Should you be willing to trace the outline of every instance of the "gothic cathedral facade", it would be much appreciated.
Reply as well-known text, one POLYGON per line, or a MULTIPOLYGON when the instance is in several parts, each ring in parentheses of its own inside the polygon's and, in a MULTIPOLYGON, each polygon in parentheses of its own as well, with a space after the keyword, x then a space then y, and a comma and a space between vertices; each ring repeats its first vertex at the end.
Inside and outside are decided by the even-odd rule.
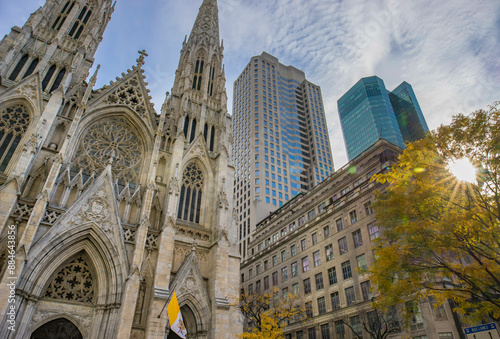
POLYGON ((219 39, 217 0, 204 0, 189 37, 183 44, 173 86, 158 114, 151 104, 143 69, 146 53, 141 51, 136 65, 108 85, 94 90, 98 70, 87 80, 97 48, 114 9, 112 0, 49 0, 32 14, 22 28, 16 26, 0 42, 0 338, 168 338, 169 328, 165 305, 175 290, 189 338, 232 338, 242 330, 240 314, 232 299, 239 291, 239 258, 232 198, 233 166, 231 162, 232 122, 228 113, 223 62, 223 46, 219 39))

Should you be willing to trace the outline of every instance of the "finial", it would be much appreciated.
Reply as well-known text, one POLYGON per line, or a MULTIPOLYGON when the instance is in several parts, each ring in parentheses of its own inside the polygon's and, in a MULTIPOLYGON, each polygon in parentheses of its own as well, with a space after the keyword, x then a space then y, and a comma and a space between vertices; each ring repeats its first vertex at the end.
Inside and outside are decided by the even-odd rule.
POLYGON ((101 66, 102 65, 98 64, 94 73, 90 79, 90 83, 96 84, 95 83, 97 79, 97 75, 99 70, 101 66))
POLYGON ((148 55, 144 49, 142 51, 138 51, 138 52, 140 55, 138 59, 136 60, 138 64, 139 68, 140 67, 145 64, 145 57, 149 56, 148 55))

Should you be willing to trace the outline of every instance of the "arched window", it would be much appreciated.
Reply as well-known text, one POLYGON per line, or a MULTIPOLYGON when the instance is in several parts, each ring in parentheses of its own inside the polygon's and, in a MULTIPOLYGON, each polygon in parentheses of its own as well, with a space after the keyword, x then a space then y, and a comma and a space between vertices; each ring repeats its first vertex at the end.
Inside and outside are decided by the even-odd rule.
POLYGON ((195 66, 195 70, 193 80, 192 89, 196 89, 199 90, 201 89, 202 75, 203 72, 204 62, 203 60, 197 60, 195 66))
POLYGON ((84 6, 81 11, 78 17, 74 23, 69 33, 69 36, 75 39, 79 38, 89 19, 92 12, 91 9, 88 9, 87 6, 84 6))
POLYGON ((58 88, 65 74, 65 70, 64 68, 60 70, 49 92, 51 93, 53 91, 58 88))
POLYGON ((52 30, 53 29, 59 30, 62 26, 66 19, 68 15, 71 11, 74 5, 74 2, 69 1, 68 0, 58 15, 55 21, 52 26, 52 30))
POLYGON ((26 54, 22 56, 22 57, 17 64, 10 76, 9 79, 10 80, 14 81, 15 80, 26 63, 28 59, 28 55, 26 54))
POLYGON ((212 153, 214 149, 215 130, 214 126, 213 125, 211 129, 210 142, 210 146, 209 148, 212 153))
POLYGON ((186 137, 187 139, 187 135, 189 126, 189 120, 188 116, 186 116, 184 122, 183 131, 185 139, 186 137))
POLYGON ((93 303, 95 292, 94 280, 93 275, 87 262, 86 256, 82 253, 64 265, 52 279, 51 283, 47 287, 43 295, 44 298, 54 299, 74 302, 93 303))
POLYGON ((180 219, 192 222, 199 223, 200 219, 201 204, 202 198, 202 192, 204 181, 203 174, 196 165, 197 164, 192 163, 184 170, 181 190, 180 195, 178 214, 177 217, 180 219))
POLYGON ((208 93, 211 97, 213 93, 213 86, 214 78, 215 68, 216 67, 212 66, 210 67, 209 80, 207 91, 207 95, 208 93))
POLYGON ((194 119, 192 120, 190 136, 190 141, 188 142, 192 142, 194 140, 196 131, 196 119, 194 119))
POLYGON ((203 135, 206 143, 209 140, 207 139, 208 133, 208 124, 205 124, 204 126, 204 130, 203 135))
POLYGON ((23 78, 24 78, 30 75, 34 72, 35 69, 38 64, 39 60, 37 57, 36 59, 32 60, 28 68, 23 76, 23 78))
POLYGON ((66 319, 62 318, 59 318, 44 324, 32 333, 30 339, 56 338, 61 338, 82 339, 83 337, 81 333, 77 327, 73 323, 66 319))
POLYGON ((42 90, 44 91, 45 89, 48 85, 56 69, 56 66, 54 65, 52 65, 49 69, 42 82, 42 90))
POLYGON ((30 116, 26 108, 23 104, 15 104, 17 105, 10 106, 4 109, 0 113, 0 172, 4 172, 19 143, 27 129, 30 121, 30 116))

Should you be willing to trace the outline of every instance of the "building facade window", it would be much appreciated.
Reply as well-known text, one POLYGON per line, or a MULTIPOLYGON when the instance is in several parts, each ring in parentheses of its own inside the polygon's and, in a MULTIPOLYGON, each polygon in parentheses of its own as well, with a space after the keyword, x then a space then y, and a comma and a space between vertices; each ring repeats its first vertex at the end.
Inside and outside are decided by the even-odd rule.
POLYGON ((357 222, 357 214, 356 210, 352 210, 354 211, 349 212, 350 220, 351 224, 353 224, 357 222))
POLYGON ((361 270, 367 269, 367 265, 366 256, 365 254, 362 254, 356 257, 357 263, 358 268, 363 269, 361 270))
POLYGON ((328 339, 332 338, 330 336, 329 324, 327 323, 328 324, 323 324, 319 327, 321 327, 321 339, 328 339))
POLYGON ((355 315, 357 316, 350 317, 350 321, 353 332, 359 337, 362 337, 362 327, 360 317, 359 315, 355 315))
POLYGON ((334 255, 333 248, 332 244, 328 244, 325 248, 326 261, 330 261, 330 260, 334 259, 334 255))
POLYGON ((345 339, 345 329, 343 320, 337 320, 339 321, 335 321, 335 325, 336 337, 338 339, 345 339))
POLYGON ((79 38, 89 19, 92 13, 92 10, 86 6, 84 6, 80 12, 80 13, 73 25, 69 33, 68 34, 69 36, 75 39, 79 38))
POLYGON ((350 261, 346 261, 341 264, 342 268, 342 271, 344 280, 347 279, 352 278, 352 273, 351 268, 350 261))
POLYGON ((332 267, 328 269, 329 283, 331 285, 333 285, 337 283, 338 282, 337 279, 336 268, 334 267, 332 267))
POLYGON ((354 305, 356 302, 354 287, 352 286, 345 289, 345 293, 347 306, 354 305))
POLYGON ((296 277, 298 274, 297 262, 293 262, 291 265, 292 275, 292 277, 296 277))
POLYGON ((278 284, 278 273, 277 271, 272 273, 273 286, 279 285, 278 284))
POLYGON ((316 289, 316 290, 320 290, 324 288, 323 279, 322 273, 319 273, 315 275, 316 289))
POLYGON ((370 281, 365 281, 360 284, 361 289, 364 301, 370 301, 372 297, 372 294, 370 290, 370 281))
POLYGON ((195 164, 191 163, 186 168, 183 174, 183 178, 180 195, 178 213, 177 218, 191 222, 198 223, 200 222, 201 206, 203 192, 204 178, 203 174, 195 164))
POLYGON ((302 262, 303 272, 305 272, 309 271, 309 263, 307 255, 306 257, 302 258, 302 262))
POLYGON ((204 64, 204 60, 202 60, 198 59, 195 64, 195 69, 193 77, 192 88, 192 89, 201 90, 202 76, 204 64))
POLYGON ((365 214, 366 216, 370 215, 374 213, 374 210, 373 210, 371 201, 367 201, 369 202, 364 203, 365 214))
POLYGON ((346 237, 343 237, 339 239, 338 242, 339 247, 340 255, 342 255, 348 252, 348 247, 346 237))
POLYGON ((352 233, 354 245, 356 249, 357 248, 363 245, 363 241, 361 232, 360 228, 352 233))
POLYGON ((317 252, 316 250, 313 254, 314 263, 314 267, 317 267, 321 265, 320 253, 319 249, 317 252))
POLYGON ((373 223, 370 223, 367 225, 368 229, 371 242, 372 241, 377 238, 379 237, 379 230, 378 226, 373 223))
POLYGON ((341 218, 340 218, 336 220, 337 231, 341 231, 343 228, 343 223, 341 218))
POLYGON ((22 104, 16 104, 4 108, 0 113, 0 172, 4 172, 16 150, 30 123, 30 115, 26 107, 22 104))
POLYGON ((330 236, 330 230, 328 225, 326 226, 324 226, 323 229, 324 238, 326 239, 327 238, 330 236))
POLYGON ((285 267, 287 266, 283 267, 281 271, 282 273, 282 281, 284 282, 288 280, 288 278, 287 267, 285 267))
POLYGON ((302 251, 306 250, 307 246, 306 241, 307 240, 303 239, 301 241, 301 249, 302 251))
POLYGON ((318 311, 319 315, 326 313, 325 297, 321 297, 317 299, 318 311))
POLYGON ((303 280, 304 290, 304 294, 307 294, 311 293, 311 287, 310 278, 308 278, 303 280))
POLYGON ((338 291, 336 292, 335 292, 330 295, 331 299, 332 306, 332 310, 335 310, 333 311, 340 309, 340 300, 338 291))

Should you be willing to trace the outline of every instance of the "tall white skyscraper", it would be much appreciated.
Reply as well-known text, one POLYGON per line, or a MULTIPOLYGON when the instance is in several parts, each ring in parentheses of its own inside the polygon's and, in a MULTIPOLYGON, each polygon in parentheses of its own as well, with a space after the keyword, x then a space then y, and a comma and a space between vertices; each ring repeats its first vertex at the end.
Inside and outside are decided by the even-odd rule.
POLYGON ((239 222, 238 227, 239 248, 243 259, 248 255, 247 250, 251 234, 256 224, 298 194, 307 191, 333 173, 334 169, 324 109, 320 87, 306 80, 303 72, 292 66, 284 66, 276 57, 264 52, 259 56, 253 56, 234 84, 233 114, 234 134, 233 154, 235 166, 235 176, 234 195, 236 203, 236 215, 239 222))

